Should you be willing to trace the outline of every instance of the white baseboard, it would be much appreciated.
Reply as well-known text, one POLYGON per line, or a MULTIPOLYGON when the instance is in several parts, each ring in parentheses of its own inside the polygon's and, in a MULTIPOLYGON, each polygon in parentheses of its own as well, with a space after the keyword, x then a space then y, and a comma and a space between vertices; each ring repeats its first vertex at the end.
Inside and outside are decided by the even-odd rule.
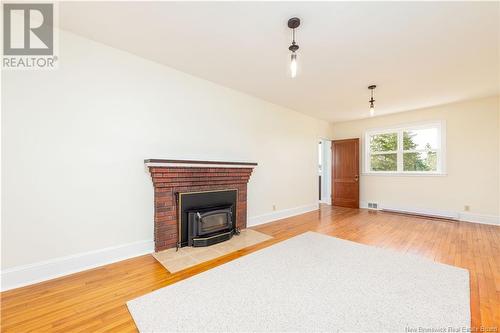
POLYGON ((154 242, 151 240, 144 240, 123 245, 111 247, 45 261, 27 265, 19 266, 7 269, 1 271, 1 291, 12 289, 40 282, 97 267, 115 262, 154 252, 154 242))
POLYGON ((456 220, 459 220, 459 214, 455 212, 443 210, 428 209, 422 208, 406 207, 387 205, 382 205, 381 209, 385 210, 396 211, 407 213, 411 213, 430 216, 433 217, 439 217, 456 220))
POLYGON ((319 209, 319 203, 315 203, 313 204, 305 205, 287 209, 277 211, 248 218, 247 225, 249 227, 258 225, 290 217, 302 214, 319 209))
MULTIPOLYGON (((387 210, 431 216, 438 217, 442 217, 461 221, 494 225, 500 226, 500 217, 498 216, 482 214, 478 214, 469 212, 457 212, 441 210, 430 209, 410 207, 403 206, 387 205, 379 203, 379 207, 378 210, 387 210)), ((367 202, 361 202, 360 205, 361 208, 368 208, 367 202)))
POLYGON ((480 214, 476 214, 468 212, 463 212, 459 213, 459 219, 462 221, 478 223, 494 225, 500 226, 500 218, 499 216, 480 214))

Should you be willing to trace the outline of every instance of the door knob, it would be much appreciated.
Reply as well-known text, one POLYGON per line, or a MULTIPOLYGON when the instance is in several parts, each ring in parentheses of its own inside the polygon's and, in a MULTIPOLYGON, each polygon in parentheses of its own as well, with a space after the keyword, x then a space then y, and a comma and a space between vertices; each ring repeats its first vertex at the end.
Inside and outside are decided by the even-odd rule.
POLYGON ((354 177, 356 182, 359 180, 359 176, 358 175, 354 175, 356 176, 354 177))

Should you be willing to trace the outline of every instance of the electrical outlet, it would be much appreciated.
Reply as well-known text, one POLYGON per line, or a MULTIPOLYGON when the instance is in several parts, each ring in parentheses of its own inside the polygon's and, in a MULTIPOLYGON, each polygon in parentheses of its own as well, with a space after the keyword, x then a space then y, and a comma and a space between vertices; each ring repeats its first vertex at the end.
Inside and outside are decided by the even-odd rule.
POLYGON ((464 205, 464 211, 470 211, 470 206, 468 205, 464 205))

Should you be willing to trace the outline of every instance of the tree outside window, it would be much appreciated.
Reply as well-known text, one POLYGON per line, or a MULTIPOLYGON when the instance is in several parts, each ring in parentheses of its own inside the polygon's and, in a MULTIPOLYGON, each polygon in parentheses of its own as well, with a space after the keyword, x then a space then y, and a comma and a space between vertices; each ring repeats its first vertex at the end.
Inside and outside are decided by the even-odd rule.
POLYGON ((373 132, 367 133, 366 138, 369 143, 367 148, 366 157, 369 162, 367 172, 410 173, 436 173, 441 170, 440 162, 441 142, 441 128, 440 124, 431 124, 433 125, 420 126, 413 128, 401 128, 393 130, 386 130, 379 132, 373 132))

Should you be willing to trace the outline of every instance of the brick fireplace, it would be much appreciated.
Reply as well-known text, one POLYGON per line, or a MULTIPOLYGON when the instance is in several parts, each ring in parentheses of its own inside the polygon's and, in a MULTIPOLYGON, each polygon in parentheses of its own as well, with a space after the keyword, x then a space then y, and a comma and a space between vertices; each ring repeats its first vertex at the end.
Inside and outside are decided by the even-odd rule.
POLYGON ((246 229, 247 207, 247 184, 256 163, 176 160, 147 159, 144 164, 148 167, 152 178, 154 189, 154 227, 155 251, 159 251, 176 246, 179 241, 179 216, 178 197, 180 193, 200 192, 233 189, 237 189, 236 212, 236 228, 241 229, 246 229))

